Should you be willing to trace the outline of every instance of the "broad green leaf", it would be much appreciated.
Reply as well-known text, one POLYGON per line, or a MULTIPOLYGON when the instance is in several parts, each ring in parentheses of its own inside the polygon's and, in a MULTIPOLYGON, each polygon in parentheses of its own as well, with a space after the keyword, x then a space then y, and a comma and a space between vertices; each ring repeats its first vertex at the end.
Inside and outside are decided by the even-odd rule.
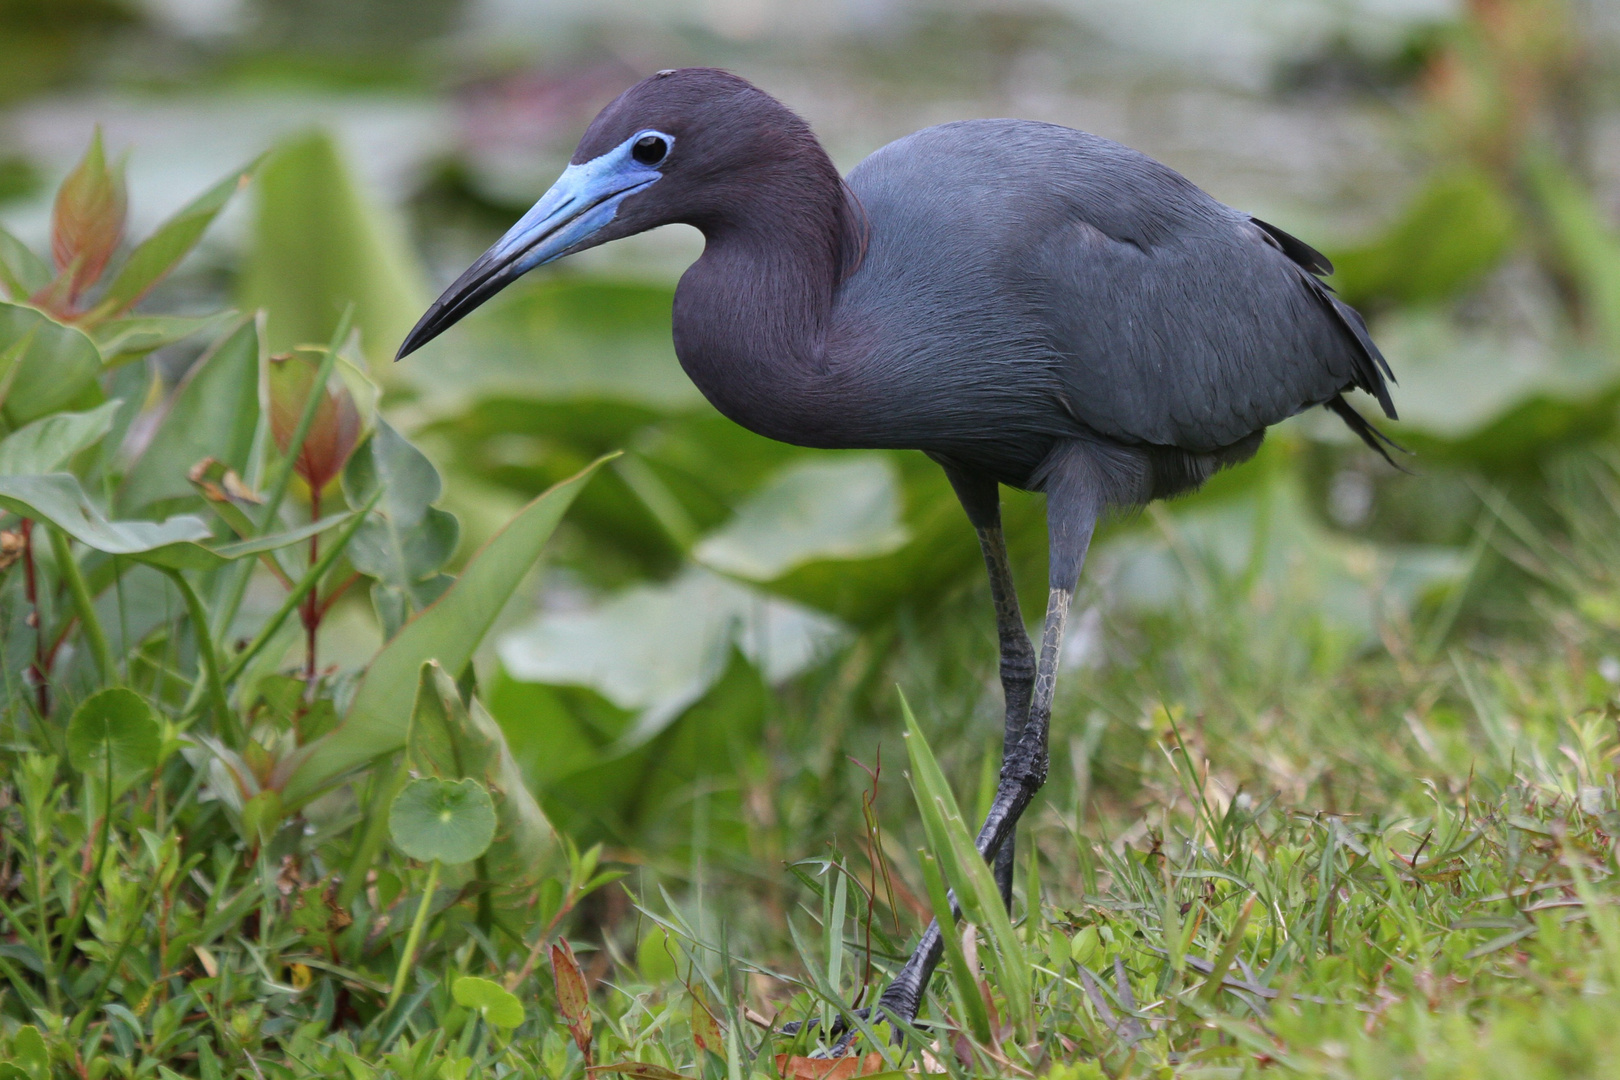
POLYGON ((459 536, 459 525, 454 515, 431 506, 441 493, 440 476, 426 457, 380 417, 371 438, 351 457, 342 480, 350 505, 364 504, 380 486, 384 494, 375 511, 357 531, 347 552, 354 568, 376 580, 372 594, 387 638, 391 638, 408 616, 434 602, 452 580, 439 571, 454 552, 459 536))
POLYGON ((35 293, 47 287, 54 275, 49 265, 8 231, 0 226, 0 283, 7 298, 18 302, 25 301, 35 293))
POLYGON ((0 477, 0 505, 14 513, 48 522, 94 550, 110 554, 127 555, 150 564, 177 569, 210 570, 232 560, 256 555, 298 542, 350 519, 353 513, 334 515, 293 530, 260 538, 211 547, 201 543, 213 537, 203 520, 186 514, 161 521, 109 521, 90 500, 73 474, 55 473, 40 476, 0 477))
POLYGON ((424 277, 396 219, 363 189, 343 162, 332 136, 318 131, 293 138, 276 148, 259 169, 255 185, 258 204, 251 248, 241 282, 242 307, 269 311, 268 338, 274 353, 302 344, 329 340, 347 303, 355 303, 355 319, 374 370, 385 370, 398 346, 428 303, 424 277))
POLYGON ((660 413, 707 410, 703 397, 679 366, 670 340, 670 316, 673 293, 669 286, 563 276, 539 276, 516 283, 469 316, 452 334, 439 337, 401 364, 397 373, 420 392, 420 405, 435 417, 458 414, 480 400, 492 398, 561 402, 616 402, 646 407, 660 413))
POLYGON ((51 1065, 49 1052, 42 1034, 37 1026, 30 1024, 21 1026, 12 1037, 12 1049, 16 1061, 33 1080, 48 1080, 51 1070, 51 1065))
POLYGON ((1620 237, 1601 209, 1597 197, 1550 154, 1531 155, 1527 172, 1547 220, 1557 252, 1571 271, 1570 277, 1583 294, 1601 329, 1611 355, 1620 355, 1620 237))
POLYGON ((134 691, 121 687, 113 687, 96 693, 80 704, 69 720, 66 737, 69 760, 75 769, 92 777, 104 776, 109 767, 117 789, 156 766, 160 745, 160 733, 150 705, 134 691))
POLYGON ((574 477, 538 496, 476 554, 444 596, 409 622, 370 662, 342 724, 328 735, 304 747, 289 760, 284 790, 290 805, 298 806, 359 764, 405 745, 419 670, 424 662, 435 658, 448 670, 462 670, 515 590, 540 557, 545 544, 577 494, 605 459, 599 459, 574 477))
POLYGON ((521 1025, 525 1015, 523 1007, 518 998, 495 981, 475 976, 462 976, 453 981, 452 994, 457 1004, 469 1009, 477 1010, 487 1022, 496 1027, 508 1029, 521 1025))
POLYGON ((7 420, 16 426, 48 414, 84 404, 86 396, 100 397, 96 380, 101 370, 101 357, 91 339, 81 330, 58 323, 40 310, 15 303, 0 303, 0 405, 7 420))
POLYGON ((558 852, 555 836, 533 795, 528 791, 499 726, 475 697, 470 710, 463 704, 454 680, 437 662, 423 663, 407 744, 407 761, 414 774, 454 780, 473 778, 490 792, 497 818, 497 833, 480 863, 479 875, 496 886, 497 904, 506 907, 525 902, 544 879, 555 872, 558 852))
POLYGON ((631 1061, 626 1061, 596 1066, 592 1072, 627 1076, 635 1080, 690 1080, 690 1078, 667 1067, 655 1064, 631 1061))
POLYGON ((639 713, 635 724, 619 739, 614 752, 623 752, 650 740, 708 691, 723 674, 735 648, 756 665, 768 682, 779 683, 805 670, 845 636, 837 621, 698 568, 690 568, 669 583, 634 586, 592 610, 542 613, 528 626, 502 636, 497 647, 504 667, 514 678, 530 682, 591 687, 619 708, 639 713))
POLYGON ((231 197, 250 181, 253 165, 247 169, 231 175, 192 200, 133 250, 97 305, 97 310, 112 314, 121 313, 134 305, 188 254, 231 197))
POLYGON ((715 570, 754 581, 772 581, 797 566, 816 559, 860 560, 890 553, 907 543, 908 533, 901 521, 902 506, 899 481, 892 463, 883 456, 804 461, 785 468, 740 508, 731 521, 695 546, 693 558, 715 570))
POLYGON ((1382 237, 1365 247, 1335 254, 1336 273, 1331 280, 1352 305, 1378 301, 1406 304, 1430 303, 1446 299, 1475 284, 1509 252, 1518 233, 1517 215, 1509 198, 1492 176, 1472 166, 1457 166, 1434 174, 1382 237))
POLYGON ((105 365, 114 366, 132 361, 152 351, 200 334, 207 334, 222 329, 239 317, 235 311, 227 310, 206 316, 143 315, 109 319, 88 329, 101 354, 105 365))
POLYGON ((470 862, 480 857, 488 847, 495 833, 496 815, 490 796, 477 781, 470 779, 452 781, 433 778, 418 778, 409 782, 395 799, 390 809, 389 826, 393 842, 408 857, 424 862, 436 861, 452 865, 470 862))
POLYGON ((1018 939, 989 866, 979 854, 972 834, 903 694, 900 702, 906 726, 906 746, 911 768, 910 780, 931 847, 969 920, 987 929, 996 946, 996 959, 1010 1011, 1027 1033, 1033 1020, 1032 1005, 1033 975, 1022 943, 1018 939))
POLYGON ((97 442, 110 430, 121 401, 112 400, 86 413, 57 413, 31 422, 0 441, 0 476, 41 474, 54 472, 64 467, 75 455, 97 442))
POLYGON ((118 506, 131 513, 161 501, 194 497, 188 471, 205 458, 212 458, 241 473, 246 469, 259 414, 260 335, 254 318, 247 317, 194 364, 176 389, 150 442, 129 470, 119 493, 118 506))

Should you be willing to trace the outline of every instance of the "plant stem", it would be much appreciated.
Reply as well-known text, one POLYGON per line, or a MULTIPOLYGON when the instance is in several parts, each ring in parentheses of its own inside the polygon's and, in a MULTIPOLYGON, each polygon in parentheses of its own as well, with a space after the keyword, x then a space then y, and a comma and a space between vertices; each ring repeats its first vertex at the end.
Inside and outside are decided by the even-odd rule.
POLYGON ((76 898, 62 940, 60 953, 55 962, 55 969, 60 972, 66 968, 76 941, 77 934, 85 916, 91 895, 96 892, 109 846, 113 786, 112 757, 110 750, 106 753, 104 783, 105 787, 104 812, 97 837, 97 851, 90 874, 76 898))
POLYGON ((165 567, 164 572, 173 581, 183 597, 192 621, 200 662, 212 701, 212 705, 218 716, 218 727, 231 745, 242 746, 241 735, 230 708, 215 646, 209 627, 206 611, 198 595, 179 570, 165 567))
POLYGON ((47 673, 48 663, 45 656, 44 633, 41 623, 38 595, 36 562, 34 556, 32 536, 34 523, 31 519, 24 518, 20 524, 24 543, 23 552, 25 575, 25 592, 35 637, 35 658, 30 667, 31 677, 35 680, 38 710, 42 719, 48 715, 50 710, 50 698, 47 673))
POLYGON ((116 666, 108 640, 94 608, 94 602, 84 577, 72 553, 66 536, 60 529, 48 529, 49 534, 59 573, 68 586, 80 619, 84 633, 101 674, 104 683, 111 683, 117 680, 116 666))
MULTIPOLYGON (((317 656, 318 633, 322 610, 319 597, 319 581, 309 589, 302 611, 302 617, 306 638, 305 679, 309 694, 313 694, 318 669, 317 656)), ((320 490, 311 485, 311 521, 320 519, 321 497, 320 490)), ((309 563, 312 567, 319 562, 319 535, 309 538, 309 563)))
POLYGON ((436 887, 440 870, 440 862, 436 859, 431 862, 425 888, 406 940, 387 1003, 378 1021, 391 1014, 402 996, 414 961, 415 952, 419 943, 436 887))
POLYGON ((337 559, 383 493, 381 486, 345 526, 316 564, 310 567, 295 589, 285 598, 281 606, 261 628, 249 644, 230 661, 223 674, 224 682, 232 682, 260 650, 266 645, 289 615, 295 610, 308 592, 337 559))

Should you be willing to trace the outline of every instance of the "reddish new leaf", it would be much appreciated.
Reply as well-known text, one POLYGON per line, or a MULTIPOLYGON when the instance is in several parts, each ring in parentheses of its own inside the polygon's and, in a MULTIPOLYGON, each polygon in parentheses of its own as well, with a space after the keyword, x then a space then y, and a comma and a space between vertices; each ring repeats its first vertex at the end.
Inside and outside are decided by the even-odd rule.
POLYGON ((552 945, 551 952, 558 1004, 573 1038, 587 1064, 591 1061, 592 1020, 588 992, 584 978, 570 947, 565 940, 552 945))
POLYGON ((52 214, 52 251, 58 270, 63 273, 67 304, 71 304, 84 289, 98 280, 123 237, 127 208, 127 196, 122 167, 108 168, 99 127, 84 157, 59 188, 52 214))
MULTIPOLYGON (((361 418, 353 396, 340 379, 334 378, 325 389, 317 406, 314 419, 294 467, 298 475, 315 491, 321 491, 341 473, 358 442, 361 430, 361 418)), ((312 390, 320 365, 320 355, 310 350, 272 356, 269 373, 270 414, 272 435, 283 454, 288 450, 312 390)))

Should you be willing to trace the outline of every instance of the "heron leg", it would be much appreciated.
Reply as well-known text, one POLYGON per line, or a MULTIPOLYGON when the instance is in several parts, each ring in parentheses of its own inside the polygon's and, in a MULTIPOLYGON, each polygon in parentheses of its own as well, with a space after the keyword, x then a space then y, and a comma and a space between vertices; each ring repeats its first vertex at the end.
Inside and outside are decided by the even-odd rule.
MULTIPOLYGON (((996 797, 975 842, 985 859, 994 861, 1004 845, 1008 846, 1021 816, 1047 776, 1049 724, 1066 619, 1100 507, 1093 487, 1080 482, 1048 489, 1048 515, 1051 538, 1050 585, 1046 617, 1027 718, 1017 740, 1004 757, 996 797)), ((931 922, 904 967, 882 994, 877 1005, 908 1021, 915 1018, 930 975, 941 958, 943 947, 937 922, 931 922)), ((959 913, 953 896, 953 913, 959 913)))
MULTIPOLYGON (((1016 755, 1030 715, 1032 695, 1037 671, 1036 657, 1023 622, 1013 581, 1003 533, 999 521, 994 527, 978 529, 978 533, 988 572, 996 615, 1000 654, 999 669, 1005 704, 1003 762, 1016 755)), ((1004 902, 1010 910, 1015 851, 1015 835, 1010 833, 996 851, 993 871, 1004 902)))
MULTIPOLYGON (((996 480, 941 462, 978 536, 986 566, 996 618, 999 649, 999 673, 1004 696, 1003 762, 1014 754, 1029 716, 1031 696, 1036 672, 1036 658, 1020 610, 1001 522, 999 488, 996 480)), ((1014 838, 1010 835, 997 851, 993 871, 1004 901, 1010 909, 1015 851, 1014 838)))

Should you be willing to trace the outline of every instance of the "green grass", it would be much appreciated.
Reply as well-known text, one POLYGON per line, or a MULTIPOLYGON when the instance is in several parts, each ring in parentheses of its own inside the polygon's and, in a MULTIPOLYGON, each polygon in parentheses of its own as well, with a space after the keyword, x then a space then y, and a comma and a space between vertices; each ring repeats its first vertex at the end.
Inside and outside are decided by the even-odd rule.
MULTIPOLYGON (((1519 541, 1501 547, 1529 567, 1561 559, 1565 577, 1520 578, 1533 635, 1461 628, 1441 650, 1423 625, 1386 625, 1380 645, 1351 649, 1290 595, 1225 581, 1220 605, 1105 625, 1114 652, 1102 666, 1065 672, 1050 781, 1022 831, 1014 930, 1033 976, 1033 1026, 1015 1029, 991 935, 967 934, 968 978, 940 971, 917 1040, 884 1051, 898 1067, 959 1075, 1445 1077, 1598 1077, 1620 1051, 1620 916, 1615 912, 1616 698, 1597 543, 1566 527, 1555 544, 1523 522, 1519 541), (978 984, 989 1037, 974 1040, 961 994, 978 984)), ((558 1001, 553 930, 570 937, 589 992, 590 1054, 595 1065, 638 1062, 697 1078, 773 1075, 775 1055, 813 1050, 814 1035, 789 1039, 760 1024, 834 1019, 847 1004, 871 998, 922 924, 928 896, 919 851, 927 843, 903 775, 898 723, 855 724, 866 713, 897 719, 903 684, 969 818, 983 801, 998 698, 983 597, 971 588, 884 648, 860 647, 779 698, 737 780, 694 793, 658 843, 604 855, 629 876, 599 888, 550 889, 522 943, 481 921, 477 891, 454 883, 437 891, 400 1010, 383 1009, 427 869, 385 849, 352 906, 338 905, 334 884, 359 807, 340 799, 270 837, 247 845, 218 802, 199 802, 198 775, 168 731, 158 772, 118 802, 98 890, 89 894, 102 803, 98 787, 38 753, 11 758, 0 825, 2 1057, 24 1076, 583 1077, 585 1062, 558 1001), (505 1028, 456 1001, 455 978, 483 975, 515 991, 523 1023, 505 1028), (82 907, 83 928, 69 949, 64 928, 82 907)), ((1602 537, 1602 504, 1585 502, 1590 536, 1602 537)), ((575 886, 593 875, 587 859, 575 855, 575 886)))

